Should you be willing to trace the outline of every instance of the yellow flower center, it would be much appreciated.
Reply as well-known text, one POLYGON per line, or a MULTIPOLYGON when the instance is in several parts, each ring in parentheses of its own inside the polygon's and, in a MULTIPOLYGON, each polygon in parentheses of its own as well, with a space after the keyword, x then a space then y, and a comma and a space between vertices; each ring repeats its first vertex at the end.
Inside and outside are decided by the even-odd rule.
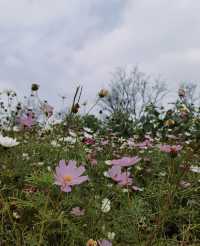
POLYGON ((65 183, 68 183, 72 181, 72 176, 68 175, 65 175, 67 176, 63 176, 65 177, 63 178, 65 183))
POLYGON ((89 240, 88 241, 86 245, 89 246, 97 246, 97 242, 95 240, 91 239, 89 240))

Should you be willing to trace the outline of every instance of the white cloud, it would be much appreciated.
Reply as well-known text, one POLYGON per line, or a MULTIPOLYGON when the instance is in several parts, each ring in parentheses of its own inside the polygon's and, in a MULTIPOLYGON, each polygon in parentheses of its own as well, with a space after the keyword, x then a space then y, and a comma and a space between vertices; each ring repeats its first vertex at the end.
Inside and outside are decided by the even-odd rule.
POLYGON ((178 0, 174 1, 162 0, 113 0, 109 1, 101 0, 66 0, 21 0, 17 1, 5 0, 0 0, 0 89, 7 84, 24 91, 34 81, 41 83, 41 93, 54 103, 59 93, 66 93, 71 96, 78 82, 83 84, 85 88, 85 96, 90 99, 94 98, 96 90, 106 85, 110 78, 110 73, 118 66, 134 65, 138 64, 144 72, 156 75, 160 73, 172 87, 184 80, 198 82, 200 59, 200 50, 199 43, 200 31, 199 27, 200 17, 199 13, 200 5, 199 0, 178 0))

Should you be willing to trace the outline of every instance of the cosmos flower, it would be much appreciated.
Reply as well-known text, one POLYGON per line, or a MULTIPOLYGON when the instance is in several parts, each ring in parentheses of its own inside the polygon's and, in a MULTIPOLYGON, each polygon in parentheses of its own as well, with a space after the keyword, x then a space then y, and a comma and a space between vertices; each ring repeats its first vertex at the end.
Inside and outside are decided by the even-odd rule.
POLYGON ((87 127, 83 127, 83 130, 88 133, 92 133, 92 130, 91 129, 87 127))
POLYGON ((96 166, 97 164, 97 160, 95 159, 91 159, 90 163, 91 163, 92 166, 96 166))
POLYGON ((71 136, 67 136, 69 137, 65 137, 64 140, 66 142, 70 144, 75 144, 76 142, 76 138, 75 138, 71 136))
POLYGON ((26 127, 27 128, 31 128, 32 127, 34 122, 33 121, 33 114, 34 113, 30 112, 26 115, 28 116, 22 116, 19 120, 20 125, 25 128, 26 127))
POLYGON ((107 236, 109 240, 114 240, 116 234, 114 233, 116 232, 109 232, 108 231, 107 236))
POLYGON ((151 141, 149 139, 145 139, 143 142, 135 144, 135 146, 141 149, 145 149, 153 147, 152 146, 151 141))
POLYGON ((139 162, 139 161, 142 159, 137 156, 134 157, 124 157, 120 159, 112 160, 112 165, 124 167, 128 166, 132 166, 139 162))
POLYGON ((79 217, 79 216, 83 216, 85 214, 85 210, 80 208, 81 207, 76 207, 72 208, 72 209, 70 213, 72 215, 79 217))
POLYGON ((112 242, 111 242, 107 240, 103 239, 104 240, 99 240, 97 241, 99 246, 112 246, 112 242))
POLYGON ((106 145, 109 144, 109 140, 101 140, 100 144, 102 145, 106 145))
POLYGON ((133 191, 143 191, 144 189, 139 187, 135 185, 133 185, 132 188, 133 191))
POLYGON ((2 145, 4 147, 8 148, 13 147, 19 144, 20 143, 16 141, 18 140, 8 137, 3 137, 1 134, 0 137, 0 145, 2 145))
POLYGON ((159 147, 162 152, 168 153, 173 155, 177 155, 178 153, 182 148, 182 146, 178 145, 169 145, 163 144, 165 145, 160 145, 159 147))
POLYGON ((86 246, 97 246, 97 241, 93 240, 94 239, 89 239, 86 244, 86 246))
POLYGON ((83 143, 87 145, 91 145, 95 144, 95 140, 91 138, 88 138, 84 137, 82 141, 83 141, 83 143))
POLYGON ((111 202, 108 198, 104 198, 102 201, 101 211, 104 213, 108 213, 110 211, 111 207, 111 202))
POLYGON ((81 176, 85 171, 85 167, 83 166, 76 167, 76 161, 70 160, 66 166, 66 162, 63 160, 62 159, 59 163, 59 166, 56 167, 55 180, 55 184, 59 185, 60 186, 62 191, 67 192, 71 192, 72 188, 72 186, 81 184, 82 183, 88 180, 88 176, 81 176))
POLYGON ((200 167, 192 165, 190 168, 190 172, 191 171, 195 173, 200 173, 200 167))
POLYGON ((130 172, 123 172, 121 171, 121 167, 119 166, 113 166, 112 168, 108 170, 108 176, 111 178, 121 186, 125 186, 133 184, 132 183, 132 178, 130 178, 130 172))
POLYGON ((53 112, 54 108, 46 102, 42 105, 42 109, 45 114, 48 118, 52 116, 53 114, 53 112))

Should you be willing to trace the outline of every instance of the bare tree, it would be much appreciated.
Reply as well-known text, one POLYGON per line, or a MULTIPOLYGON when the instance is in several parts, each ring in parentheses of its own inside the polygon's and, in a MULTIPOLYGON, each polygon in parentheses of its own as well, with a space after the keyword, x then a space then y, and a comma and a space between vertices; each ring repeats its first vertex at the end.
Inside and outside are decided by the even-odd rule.
POLYGON ((138 67, 135 67, 129 72, 124 69, 120 68, 119 67, 113 75, 110 85, 110 93, 108 97, 104 98, 101 105, 103 109, 108 111, 109 113, 122 112, 128 113, 131 116, 136 119, 140 118, 144 112, 146 106, 152 103, 156 105, 162 101, 167 92, 166 86, 164 82, 162 82, 160 78, 154 79, 154 80, 149 76, 144 73, 139 71, 138 67))
POLYGON ((185 93, 185 97, 183 97, 183 98, 185 102, 186 103, 190 105, 192 105, 199 104, 200 100, 200 97, 198 88, 197 84, 190 82, 185 82, 180 85, 180 89, 184 91, 185 93))

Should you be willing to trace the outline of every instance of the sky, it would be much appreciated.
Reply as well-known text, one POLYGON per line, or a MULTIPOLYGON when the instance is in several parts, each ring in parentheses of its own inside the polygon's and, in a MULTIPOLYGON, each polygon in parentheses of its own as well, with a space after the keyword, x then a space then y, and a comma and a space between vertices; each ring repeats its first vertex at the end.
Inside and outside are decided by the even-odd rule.
POLYGON ((84 90, 83 97, 89 101, 94 101, 98 90, 107 87, 114 71, 118 67, 131 67, 137 65, 141 71, 154 76, 160 75, 173 92, 180 82, 193 82, 199 84, 200 64, 200 0, 194 0, 65 0, 0 0, 0 91, 8 88, 16 90, 21 95, 27 94, 32 83, 40 84, 40 95, 54 105, 60 98, 61 94, 71 98, 77 85, 83 85, 84 90))

